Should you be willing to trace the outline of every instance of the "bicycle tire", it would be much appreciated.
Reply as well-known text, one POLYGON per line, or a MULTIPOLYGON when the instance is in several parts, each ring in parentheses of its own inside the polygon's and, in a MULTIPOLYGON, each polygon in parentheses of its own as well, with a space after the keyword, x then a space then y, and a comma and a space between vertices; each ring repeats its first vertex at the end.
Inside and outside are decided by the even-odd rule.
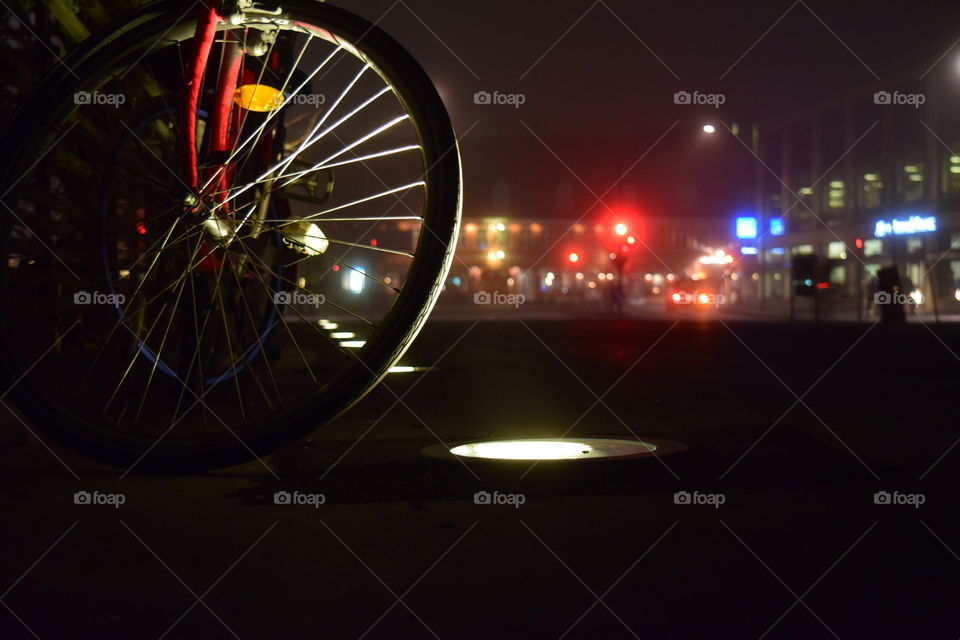
MULTIPOLYGON (((7 269, 0 269, 0 295, 5 311, 0 312, 0 345, 8 355, 0 369, 14 404, 23 416, 55 440, 90 458, 123 468, 136 463, 138 471, 169 472, 196 471, 233 465, 267 454, 343 414, 378 384, 409 347, 423 326, 438 297, 451 263, 458 233, 462 195, 462 176, 457 140, 442 100, 425 72, 403 47, 372 23, 334 6, 301 0, 281 3, 283 19, 309 21, 353 42, 379 74, 389 80, 401 102, 415 120, 426 160, 425 177, 429 182, 423 226, 406 284, 377 331, 361 352, 362 361, 341 374, 314 397, 279 413, 238 441, 218 441, 147 445, 144 441, 103 430, 102 426, 74 414, 44 382, 30 374, 32 363, 22 360, 8 313, 15 308, 8 296, 7 269)), ((195 20, 177 23, 183 6, 174 2, 164 2, 145 8, 123 23, 106 29, 104 38, 92 38, 43 81, 17 113, 4 135, 3 191, 9 191, 34 157, 30 150, 42 147, 56 133, 53 123, 62 122, 70 111, 69 98, 75 90, 74 73, 83 81, 104 72, 112 63, 158 35, 174 29, 192 29, 195 20)), ((0 221, 0 242, 7 242, 13 217, 4 209, 0 221)))

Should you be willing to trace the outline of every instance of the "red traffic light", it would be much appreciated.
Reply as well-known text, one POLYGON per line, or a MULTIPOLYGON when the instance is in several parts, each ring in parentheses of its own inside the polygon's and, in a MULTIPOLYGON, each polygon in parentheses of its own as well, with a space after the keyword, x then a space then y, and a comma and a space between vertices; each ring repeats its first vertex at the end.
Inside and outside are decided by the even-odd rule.
POLYGON ((568 260, 572 263, 576 263, 580 261, 580 258, 579 254, 575 252, 571 252, 568 256, 568 260))

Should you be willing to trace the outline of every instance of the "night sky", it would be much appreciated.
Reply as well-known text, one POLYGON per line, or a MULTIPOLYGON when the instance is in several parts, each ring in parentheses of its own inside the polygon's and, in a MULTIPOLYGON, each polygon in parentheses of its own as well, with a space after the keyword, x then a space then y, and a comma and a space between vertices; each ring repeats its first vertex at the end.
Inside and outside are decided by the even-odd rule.
POLYGON ((462 141, 466 179, 465 216, 578 217, 626 171, 628 177, 604 199, 616 207, 622 203, 649 215, 727 215, 745 199, 753 162, 746 149, 727 134, 723 140, 706 141, 698 128, 707 120, 749 123, 912 67, 924 71, 947 51, 939 65, 958 64, 953 45, 960 36, 960 5, 954 2, 668 2, 656 4, 610 0, 603 2, 440 2, 436 0, 335 0, 337 4, 374 21, 403 43, 428 71, 444 97, 462 141), (720 109, 674 104, 673 95, 680 90, 724 94, 726 102, 720 109), (524 95, 523 106, 473 104, 476 91, 524 95), (695 185, 701 194, 694 210, 677 212, 673 206, 676 190, 695 185), (558 207, 560 190, 573 189, 574 206, 558 207))

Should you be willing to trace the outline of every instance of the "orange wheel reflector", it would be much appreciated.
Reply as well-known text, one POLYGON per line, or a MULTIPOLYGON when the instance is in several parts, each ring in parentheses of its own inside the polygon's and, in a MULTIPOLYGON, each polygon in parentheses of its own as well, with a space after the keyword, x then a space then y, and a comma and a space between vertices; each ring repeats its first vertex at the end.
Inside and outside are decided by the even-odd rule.
POLYGON ((251 111, 260 112, 270 112, 282 106, 284 102, 284 95, 278 90, 267 85, 259 84, 249 84, 239 87, 236 91, 234 97, 234 102, 240 107, 251 111))

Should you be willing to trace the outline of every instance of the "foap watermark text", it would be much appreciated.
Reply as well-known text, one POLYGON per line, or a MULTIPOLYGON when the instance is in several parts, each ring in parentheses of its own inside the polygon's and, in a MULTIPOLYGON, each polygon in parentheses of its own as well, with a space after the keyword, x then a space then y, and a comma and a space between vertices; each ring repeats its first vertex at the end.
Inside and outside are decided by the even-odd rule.
POLYGON ((481 90, 474 94, 474 103, 477 105, 501 105, 512 106, 518 109, 526 103, 527 99, 524 93, 503 93, 498 91, 490 92, 481 90))
POLYGON ((898 91, 879 91, 874 94, 874 103, 878 105, 896 105, 911 106, 918 110, 922 104, 926 104, 926 98, 925 94, 919 93, 905 93, 898 91))
POLYGON ((105 493, 97 491, 90 492, 86 491, 78 491, 73 494, 73 501, 75 505, 94 506, 110 506, 114 508, 120 508, 126 501, 125 495, 121 493, 105 493))
POLYGON ((526 297, 522 294, 506 294, 499 292, 490 292, 482 291, 474 294, 474 303, 480 305, 492 305, 513 306, 517 308, 521 305, 525 303, 526 297))
POLYGON ((82 91, 78 91, 74 93, 74 103, 78 105, 104 105, 118 108, 126 102, 126 96, 121 93, 103 93, 96 91, 92 92, 82 91))
POLYGON ((879 305, 888 305, 892 304, 899 305, 915 305, 916 302, 912 295, 908 295, 898 291, 899 292, 878 292, 874 294, 874 304, 879 305))
POLYGON ((124 294, 112 293, 106 293, 94 291, 91 292, 85 291, 74 292, 74 304, 79 305, 102 305, 111 306, 118 308, 126 303, 124 294))
POLYGON ((318 307, 326 303, 324 294, 317 294, 305 293, 301 291, 286 291, 274 293, 274 305, 290 305, 311 306, 318 307))
POLYGON ((326 503, 326 498, 324 494, 320 493, 305 493, 298 491, 289 492, 287 491, 279 491, 274 493, 273 500, 275 505, 294 506, 308 506, 317 508, 326 503))
POLYGON ((725 94, 719 93, 704 93, 697 91, 690 92, 688 91, 679 91, 674 94, 674 104, 679 105, 711 106, 717 109, 726 102, 725 94))
POLYGON ((726 503, 726 498, 724 494, 720 493, 704 493, 697 491, 690 492, 684 491, 678 491, 673 495, 674 504, 681 505, 697 505, 710 506, 717 508, 726 503))
POLYGON ((516 493, 518 494, 503 493, 496 491, 491 492, 485 491, 479 491, 474 494, 474 503, 477 505, 506 505, 518 508, 526 502, 526 498, 524 494, 516 493))
POLYGON ((924 494, 920 493, 905 493, 897 491, 890 492, 886 491, 879 491, 874 493, 873 500, 874 504, 879 505, 895 505, 910 506, 914 508, 918 508, 926 502, 926 498, 924 494))

